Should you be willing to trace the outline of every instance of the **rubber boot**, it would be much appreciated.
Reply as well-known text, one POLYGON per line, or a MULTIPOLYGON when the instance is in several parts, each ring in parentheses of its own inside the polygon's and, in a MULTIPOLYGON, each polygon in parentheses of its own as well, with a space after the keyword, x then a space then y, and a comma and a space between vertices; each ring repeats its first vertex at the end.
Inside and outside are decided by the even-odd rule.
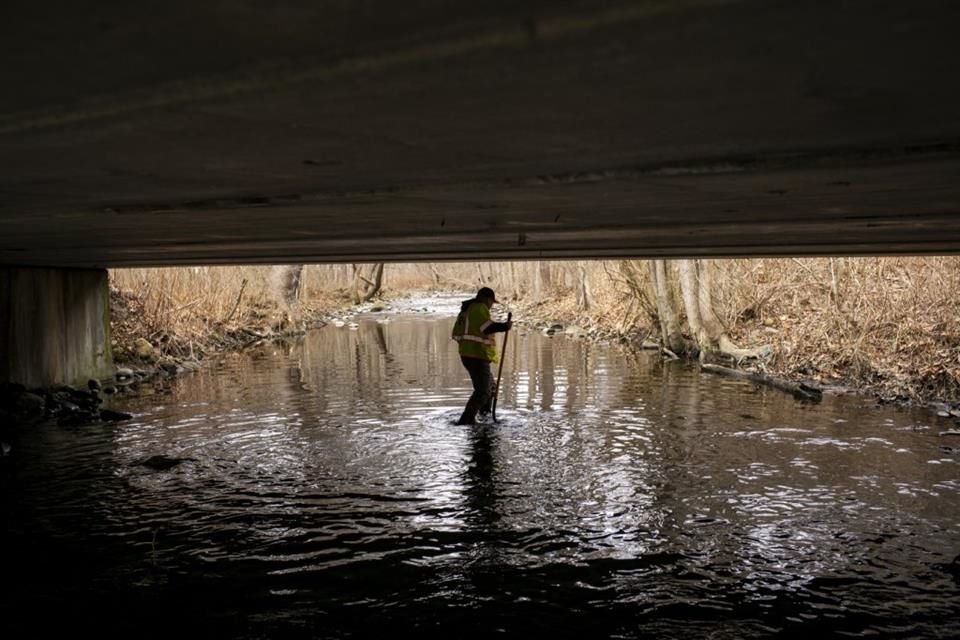
POLYGON ((471 425, 475 424, 476 420, 477 409, 468 403, 464 411, 461 416, 455 424, 458 425, 471 425))

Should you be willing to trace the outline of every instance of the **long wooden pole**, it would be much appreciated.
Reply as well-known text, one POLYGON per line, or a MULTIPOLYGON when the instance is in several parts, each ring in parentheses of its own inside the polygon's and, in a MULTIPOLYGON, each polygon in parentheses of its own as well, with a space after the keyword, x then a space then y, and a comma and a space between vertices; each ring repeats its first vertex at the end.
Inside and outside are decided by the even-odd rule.
MULTIPOLYGON (((509 334, 509 328, 505 333, 500 358, 500 362, 498 370, 498 374, 492 402, 491 413, 492 420, 496 423, 496 411, 498 395, 502 373, 503 365, 505 359, 507 342, 509 334)), ((507 322, 511 322, 512 318, 512 312, 508 313, 507 322)))

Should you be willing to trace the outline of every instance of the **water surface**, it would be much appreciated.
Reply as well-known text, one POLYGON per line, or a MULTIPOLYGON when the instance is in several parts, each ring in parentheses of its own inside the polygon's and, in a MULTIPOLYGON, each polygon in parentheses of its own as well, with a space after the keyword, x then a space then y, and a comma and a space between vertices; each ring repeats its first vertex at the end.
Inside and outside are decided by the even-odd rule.
POLYGON ((960 637, 960 572, 952 562, 960 552, 960 477, 957 454, 939 433, 953 424, 926 413, 878 407, 866 399, 828 397, 820 404, 805 404, 774 390, 694 372, 680 363, 661 363, 655 355, 515 330, 508 346, 496 425, 453 426, 470 389, 449 337, 450 317, 424 313, 359 317, 355 326, 326 327, 293 344, 260 347, 174 381, 170 388, 117 400, 113 407, 135 413, 132 422, 70 429, 45 424, 17 434, 11 456, 0 460, 5 591, 0 607, 5 638, 32 636, 60 624, 108 635, 212 634, 216 637, 351 637, 390 633, 576 637, 744 638, 815 634, 919 638, 960 637), (153 454, 187 458, 167 471, 136 464, 153 454))

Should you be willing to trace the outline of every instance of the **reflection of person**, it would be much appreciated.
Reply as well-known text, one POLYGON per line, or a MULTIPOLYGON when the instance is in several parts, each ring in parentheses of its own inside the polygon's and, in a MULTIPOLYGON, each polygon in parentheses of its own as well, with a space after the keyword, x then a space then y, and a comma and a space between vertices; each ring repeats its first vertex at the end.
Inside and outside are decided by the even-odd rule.
POLYGON ((464 486, 469 523, 478 527, 488 527, 500 519, 501 515, 498 511, 498 466, 496 457, 497 449, 497 430, 485 425, 478 425, 469 430, 471 449, 470 463, 466 470, 464 486))
POLYGON ((490 364, 497 361, 496 347, 492 334, 507 331, 513 326, 511 322, 500 323, 492 321, 489 310, 496 301, 493 290, 487 287, 482 287, 474 298, 463 302, 452 333, 452 338, 458 341, 461 361, 469 374, 473 385, 473 392, 468 401, 464 411, 456 425, 474 424, 478 413, 483 414, 489 413, 492 399, 494 381, 490 364))

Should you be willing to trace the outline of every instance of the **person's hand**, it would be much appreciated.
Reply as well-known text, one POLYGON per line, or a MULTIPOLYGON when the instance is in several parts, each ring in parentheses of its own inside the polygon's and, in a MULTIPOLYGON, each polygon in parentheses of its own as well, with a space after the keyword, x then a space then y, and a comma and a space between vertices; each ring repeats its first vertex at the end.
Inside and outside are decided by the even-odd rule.
POLYGON ((508 331, 510 331, 512 327, 512 320, 511 320, 504 323, 506 328, 505 330, 508 331))

